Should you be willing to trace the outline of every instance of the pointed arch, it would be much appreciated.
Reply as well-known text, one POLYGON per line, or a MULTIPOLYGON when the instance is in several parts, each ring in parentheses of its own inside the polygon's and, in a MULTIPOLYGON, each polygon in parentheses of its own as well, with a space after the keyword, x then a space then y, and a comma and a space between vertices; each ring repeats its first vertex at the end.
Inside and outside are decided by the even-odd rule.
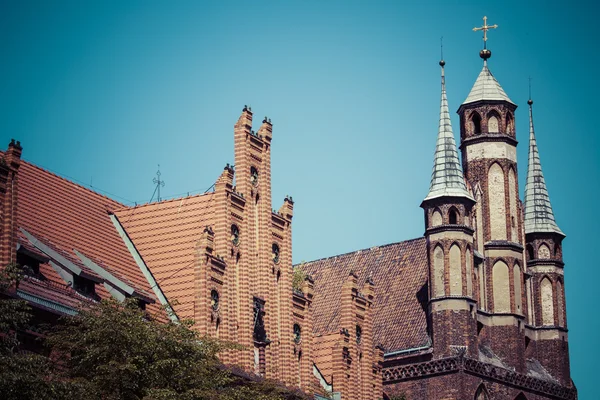
POLYGON ((493 289, 494 313, 510 313, 511 309, 510 304, 510 286, 508 265, 503 260, 499 260, 493 265, 492 275, 493 289))
POLYGON ((442 220, 442 215, 439 209, 436 208, 432 214, 430 227, 434 227, 437 226, 442 225, 443 221, 442 220))
POLYGON ((557 306, 558 326, 563 327, 565 326, 565 313, 563 283, 559 277, 556 284, 556 290, 557 306))
POLYGON ((470 126, 472 133, 476 135, 481 133, 481 117, 479 113, 475 111, 473 111, 471 115, 470 122, 470 126))
POLYGON ((526 248, 527 252, 528 261, 534 260, 535 259, 534 254, 533 246, 531 244, 527 244, 526 248))
POLYGON ((466 295, 473 297, 473 282, 472 259, 472 254, 471 247, 467 245, 465 253, 466 279, 466 295))
POLYGON ((554 315, 553 292, 552 283, 548 276, 544 276, 540 284, 540 291, 542 318, 542 325, 546 325, 550 326, 554 325, 554 315))
POLYGON ((488 133, 499 133, 500 131, 500 117, 498 113, 494 110, 493 110, 488 113, 487 117, 488 133))
POLYGON ((475 393, 474 400, 489 400, 489 396, 487 390, 484 385, 482 382, 475 393))
POLYGON ((460 213, 456 207, 453 206, 449 208, 448 214, 448 218, 449 224, 453 224, 453 225, 462 223, 460 222, 461 220, 460 213))
POLYGON ((518 263, 515 263, 513 269, 514 292, 515 296, 515 313, 520 314, 518 315, 523 315, 522 302, 522 272, 518 263))
POLYGON ((517 243, 519 242, 518 237, 518 224, 517 219, 518 215, 517 208, 517 198, 518 196, 516 186, 516 177, 515 170, 510 166, 508 175, 509 189, 509 198, 510 220, 511 241, 517 243))
POLYGON ((505 183, 504 172, 501 166, 497 163, 493 163, 488 170, 488 187, 489 207, 490 229, 490 235, 492 240, 507 240, 506 221, 505 189, 504 185, 505 183))
POLYGON ((506 133, 510 135, 514 135, 514 120, 512 114, 513 113, 507 112, 506 119, 506 124, 505 122, 506 129, 506 133))
POLYGON ((549 259, 551 258, 551 254, 549 246, 545 243, 542 243, 538 248, 538 259, 549 259))
POLYGON ((445 295, 444 278, 444 252, 440 244, 434 248, 433 257, 433 297, 442 297, 445 295))
POLYGON ((462 285, 462 279, 461 256, 461 250, 458 244, 454 243, 450 248, 449 257, 450 264, 449 275, 450 291, 450 295, 457 296, 463 296, 462 285))
POLYGON ((518 394, 516 398, 515 396, 515 400, 527 400, 526 396, 522 392, 518 394))

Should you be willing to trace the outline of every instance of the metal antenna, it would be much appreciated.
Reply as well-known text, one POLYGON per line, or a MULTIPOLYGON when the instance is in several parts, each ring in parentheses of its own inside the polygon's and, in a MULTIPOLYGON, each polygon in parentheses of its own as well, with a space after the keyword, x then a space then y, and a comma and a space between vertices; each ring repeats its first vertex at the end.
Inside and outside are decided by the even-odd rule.
POLYGON ((164 180, 161 180, 160 164, 158 164, 158 169, 156 175, 158 176, 155 178, 153 178, 153 182, 156 186, 155 190, 150 201, 151 203, 152 201, 155 193, 158 191, 157 201, 159 202, 161 201, 160 192, 160 188, 165 186, 165 184, 164 180))
POLYGON ((530 75, 529 80, 529 98, 531 101, 531 81, 532 79, 530 75))
POLYGON ((444 59, 443 54, 443 35, 440 39, 441 53, 441 58, 439 59, 443 60, 444 59))

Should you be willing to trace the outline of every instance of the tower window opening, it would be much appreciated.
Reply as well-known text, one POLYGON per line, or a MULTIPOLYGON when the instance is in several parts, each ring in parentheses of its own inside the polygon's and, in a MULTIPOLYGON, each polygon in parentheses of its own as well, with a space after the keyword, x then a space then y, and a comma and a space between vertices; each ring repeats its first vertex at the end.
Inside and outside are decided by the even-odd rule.
POLYGON ((239 229, 237 225, 233 224, 231 227, 231 240, 233 244, 237 246, 239 243, 240 237, 240 233, 239 229))
POLYGON ((356 341, 359 345, 361 343, 362 337, 362 327, 361 329, 360 325, 356 325, 356 341))
POLYGON ((494 116, 493 113, 488 119, 488 132, 491 133, 498 133, 499 131, 499 121, 495 114, 494 116))
POLYGON ((280 249, 278 245, 274 243, 272 246, 272 257, 275 264, 279 263, 280 257, 280 249))
POLYGON ((211 308, 216 311, 219 307, 219 295, 217 291, 216 290, 212 290, 211 293, 211 308))
POLYGON ((294 342, 298 344, 301 340, 301 326, 298 324, 294 324, 293 329, 293 338, 294 342))
POLYGON ((527 251, 529 261, 534 259, 534 253, 533 246, 531 245, 527 245, 527 251))
POLYGON ((476 112, 474 112, 472 117, 471 119, 473 131, 474 134, 480 134, 481 132, 481 119, 480 115, 476 112))
POLYGON ((252 166, 250 169, 250 181, 253 186, 256 186, 258 183, 258 171, 256 167, 252 166))
POLYGON ((449 213, 449 224, 457 224, 458 218, 456 210, 452 209, 451 209, 449 213))

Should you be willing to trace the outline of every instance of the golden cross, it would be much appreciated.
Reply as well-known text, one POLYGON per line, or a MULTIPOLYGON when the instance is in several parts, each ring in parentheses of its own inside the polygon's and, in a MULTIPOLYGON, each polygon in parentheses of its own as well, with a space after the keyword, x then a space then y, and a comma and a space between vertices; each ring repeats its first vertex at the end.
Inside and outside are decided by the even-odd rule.
POLYGON ((490 29, 495 29, 499 26, 495 24, 493 25, 487 25, 487 16, 484 16, 483 19, 484 23, 482 27, 476 27, 472 29, 476 32, 482 30, 484 34, 483 41, 484 39, 484 46, 487 40, 487 31, 490 29))

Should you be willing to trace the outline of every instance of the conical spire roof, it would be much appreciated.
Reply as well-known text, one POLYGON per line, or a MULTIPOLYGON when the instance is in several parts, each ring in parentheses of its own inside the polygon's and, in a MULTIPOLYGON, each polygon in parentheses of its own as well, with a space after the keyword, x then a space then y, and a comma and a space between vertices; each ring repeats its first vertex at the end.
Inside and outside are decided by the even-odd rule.
POLYGON ((498 100, 507 102, 514 104, 509 98, 497 80, 492 74, 487 65, 487 60, 484 60, 484 66, 478 77, 467 98, 462 105, 480 101, 498 100))
POLYGON ((529 150, 528 171, 525 190, 525 214, 524 219, 525 229, 525 233, 536 233, 545 232, 556 233, 564 236, 564 234, 556 224, 546 185, 541 166, 539 154, 535 136, 532 113, 532 107, 533 101, 529 99, 530 137, 529 150))
POLYGON ((444 68, 445 62, 440 60, 441 72, 441 98, 439 128, 430 187, 429 192, 425 200, 429 200, 445 196, 458 197, 463 197, 473 200, 472 196, 467 191, 454 137, 451 124, 446 94, 444 68))

